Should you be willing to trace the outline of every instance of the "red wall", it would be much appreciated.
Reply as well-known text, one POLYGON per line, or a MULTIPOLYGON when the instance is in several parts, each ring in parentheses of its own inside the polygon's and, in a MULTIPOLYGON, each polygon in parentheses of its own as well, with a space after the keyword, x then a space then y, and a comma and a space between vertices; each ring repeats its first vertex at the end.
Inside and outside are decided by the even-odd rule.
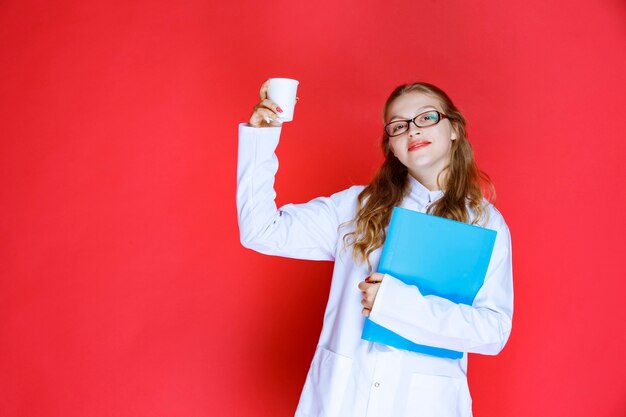
POLYGON ((247 120, 262 80, 275 75, 301 80, 295 121, 284 128, 278 182, 279 203, 299 202, 369 180, 381 160, 378 149, 381 105, 394 86, 412 80, 431 81, 448 91, 466 115, 478 160, 497 185, 498 205, 512 229, 516 294, 514 332, 500 357, 470 356, 470 382, 477 416, 621 416, 626 412, 624 275, 626 110, 626 5, 622 0, 505 2, 493 0, 208 2, 204 1, 0 1, 0 416, 292 416, 317 341, 329 285, 331 265, 266 257, 239 246, 235 204, 236 123, 247 120))

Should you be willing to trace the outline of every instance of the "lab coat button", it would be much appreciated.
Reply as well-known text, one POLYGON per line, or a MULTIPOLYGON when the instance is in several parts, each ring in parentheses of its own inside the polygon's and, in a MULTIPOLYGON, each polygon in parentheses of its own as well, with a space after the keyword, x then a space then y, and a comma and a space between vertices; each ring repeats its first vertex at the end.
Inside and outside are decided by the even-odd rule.
POLYGON ((374 387, 378 388, 380 385, 380 383, 379 382, 375 382, 374 385, 374 387))

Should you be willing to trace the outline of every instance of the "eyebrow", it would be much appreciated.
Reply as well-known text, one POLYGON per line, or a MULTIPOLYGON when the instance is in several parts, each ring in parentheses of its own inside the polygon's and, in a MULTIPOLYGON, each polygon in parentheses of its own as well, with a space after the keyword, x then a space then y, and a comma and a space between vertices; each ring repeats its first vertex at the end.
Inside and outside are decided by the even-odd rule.
POLYGON ((389 118, 389 122, 391 122, 397 119, 404 120, 409 120, 418 115, 424 112, 424 110, 430 109, 437 110, 434 106, 428 105, 427 106, 423 106, 417 109, 417 113, 413 117, 407 118, 401 116, 395 115, 390 119, 389 118))

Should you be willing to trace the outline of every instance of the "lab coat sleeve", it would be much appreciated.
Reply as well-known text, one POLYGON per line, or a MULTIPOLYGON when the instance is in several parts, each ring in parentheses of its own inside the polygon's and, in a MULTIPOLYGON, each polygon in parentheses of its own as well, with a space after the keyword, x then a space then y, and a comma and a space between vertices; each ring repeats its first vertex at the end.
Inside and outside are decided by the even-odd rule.
POLYGON ((239 138, 237 180, 237 199, 238 219, 241 243, 246 247, 265 254, 312 260, 333 260, 338 238, 338 229, 346 214, 350 201, 355 201, 355 187, 328 197, 321 197, 304 204, 288 204, 278 209, 275 203, 274 177, 278 168, 278 160, 275 153, 281 131, 280 127, 262 128, 254 128, 242 123, 239 127, 239 138))
POLYGON ((444 298, 431 295, 423 296, 416 286, 405 284, 392 276, 385 275, 378 291, 370 316, 371 320, 418 344, 460 351, 490 355, 498 354, 502 350, 508 339, 511 331, 513 310, 513 292, 510 235, 507 227, 500 216, 496 240, 484 283, 477 295, 472 306, 454 303, 444 298))

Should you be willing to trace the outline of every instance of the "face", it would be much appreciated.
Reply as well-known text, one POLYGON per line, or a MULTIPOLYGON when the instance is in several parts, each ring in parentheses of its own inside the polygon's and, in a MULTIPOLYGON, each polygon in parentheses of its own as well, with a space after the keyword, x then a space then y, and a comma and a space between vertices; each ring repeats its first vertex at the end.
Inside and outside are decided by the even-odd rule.
MULTIPOLYGON (((417 127, 414 123, 410 123, 410 127, 408 131, 400 135, 389 138, 389 144, 393 153, 408 170, 411 175, 430 190, 438 190, 437 176, 448 165, 452 141, 458 138, 448 118, 441 120, 438 124, 424 128, 417 127)), ((437 98, 418 92, 410 92, 398 97, 388 106, 386 116, 386 124, 395 120, 410 119, 428 110, 436 110, 443 113, 442 106, 437 98)))

